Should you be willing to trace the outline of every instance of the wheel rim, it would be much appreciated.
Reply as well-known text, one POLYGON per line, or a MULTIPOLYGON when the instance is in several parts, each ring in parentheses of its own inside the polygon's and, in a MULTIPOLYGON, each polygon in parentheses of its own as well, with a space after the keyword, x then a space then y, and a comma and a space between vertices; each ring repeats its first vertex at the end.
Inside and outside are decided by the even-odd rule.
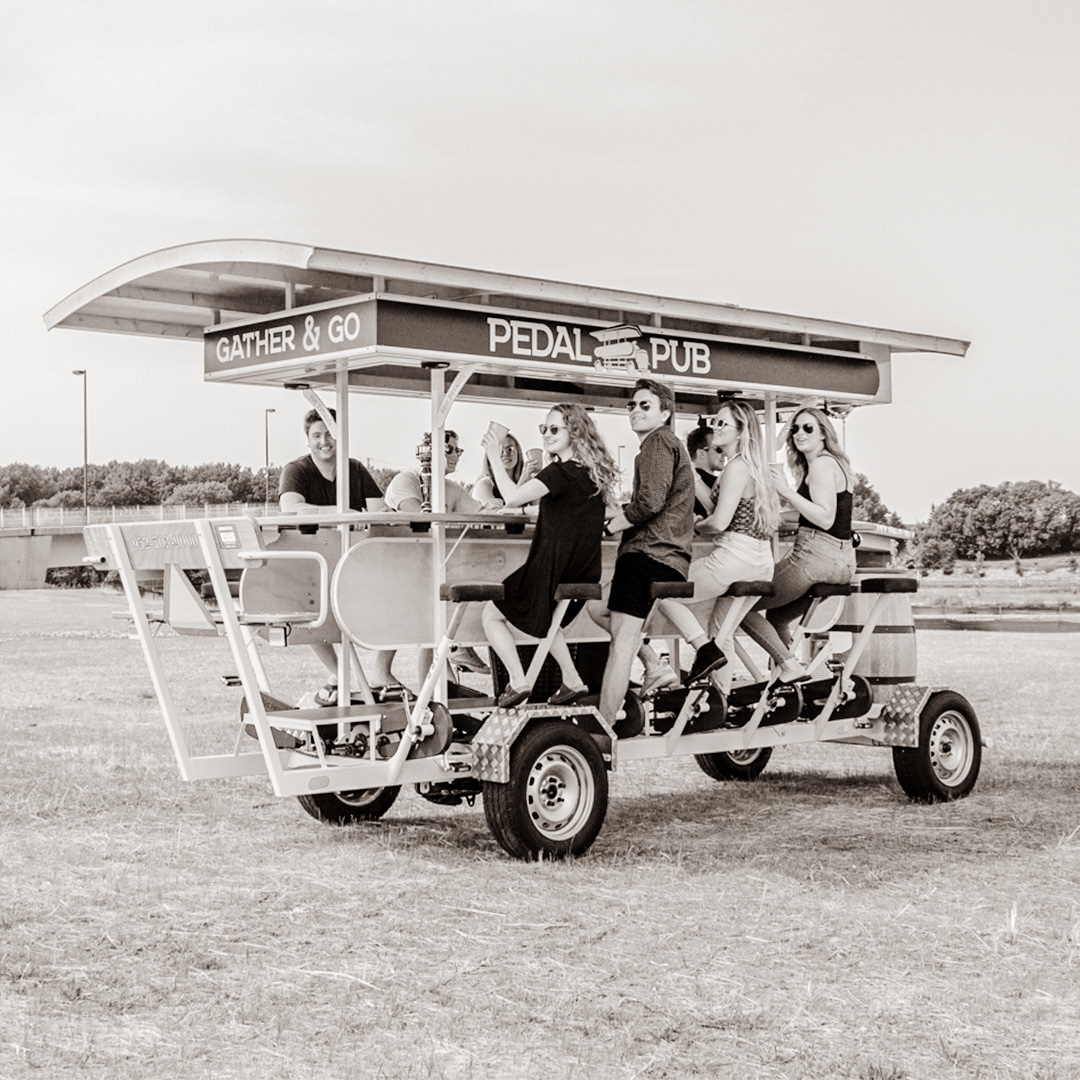
POLYGON ((947 710, 935 719, 930 732, 928 743, 930 765, 939 782, 947 787, 955 787, 962 783, 970 771, 974 756, 974 740, 971 728, 964 716, 957 711, 947 710))
POLYGON ((728 751, 727 755, 733 764, 745 766, 752 764, 761 754, 762 748, 754 748, 732 751, 728 751))
POLYGON ((377 800, 384 792, 385 788, 341 791, 334 793, 340 802, 352 807, 365 807, 377 800))
POLYGON ((545 837, 555 840, 571 838, 576 834, 590 815, 595 798, 594 780, 588 763, 584 756, 573 747, 562 745, 550 748, 537 758, 530 772, 526 795, 528 814, 533 824, 545 837))

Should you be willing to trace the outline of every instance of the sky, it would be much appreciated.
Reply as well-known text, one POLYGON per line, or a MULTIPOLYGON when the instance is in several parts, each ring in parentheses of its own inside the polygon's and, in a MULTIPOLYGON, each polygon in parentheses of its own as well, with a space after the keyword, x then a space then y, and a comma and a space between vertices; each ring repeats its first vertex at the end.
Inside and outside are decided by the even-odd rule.
MULTIPOLYGON (((968 356, 894 355, 892 404, 856 410, 846 423, 847 451, 890 508, 914 523, 958 488, 1026 479, 1052 480, 1080 492, 1077 358, 1064 330, 1080 298, 1080 9, 1072 0, 663 0, 311 0, 43 1, 7 6, 0 46, 0 230, 7 263, 0 305, 0 464, 82 465, 82 382, 71 370, 87 370, 89 460, 228 461, 261 468, 268 423, 271 461, 280 464, 303 453, 302 401, 287 391, 203 384, 199 344, 44 329, 43 312, 112 267, 159 248, 218 238, 274 239, 741 306, 970 340, 968 356)), ((428 415, 424 403, 353 398, 352 453, 381 465, 408 467, 428 415)), ((494 417, 534 445, 538 410, 456 405, 449 420, 468 449, 458 473, 469 479, 480 471, 479 434, 494 417)), ((631 442, 624 418, 603 421, 611 449, 631 442)))

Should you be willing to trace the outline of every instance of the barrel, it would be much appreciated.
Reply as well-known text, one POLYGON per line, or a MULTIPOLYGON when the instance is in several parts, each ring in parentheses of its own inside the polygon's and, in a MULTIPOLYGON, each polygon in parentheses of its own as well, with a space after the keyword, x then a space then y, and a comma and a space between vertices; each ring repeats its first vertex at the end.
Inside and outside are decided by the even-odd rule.
POLYGON ((852 673, 866 678, 872 686, 914 682, 916 678, 916 647, 915 630, 909 593, 892 593, 883 595, 854 593, 847 598, 840 619, 831 629, 835 632, 849 632, 855 637, 861 632, 875 603, 882 602, 878 622, 865 649, 852 673))

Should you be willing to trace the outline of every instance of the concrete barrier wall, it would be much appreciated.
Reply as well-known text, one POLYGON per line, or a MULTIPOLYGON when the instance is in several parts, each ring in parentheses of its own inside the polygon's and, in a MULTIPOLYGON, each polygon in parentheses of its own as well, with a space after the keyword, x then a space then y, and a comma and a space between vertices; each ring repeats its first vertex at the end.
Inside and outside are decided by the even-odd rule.
POLYGON ((22 535, 9 532, 0 538, 0 590, 17 589, 39 589, 44 587, 52 543, 52 537, 48 535, 32 535, 29 529, 22 535))

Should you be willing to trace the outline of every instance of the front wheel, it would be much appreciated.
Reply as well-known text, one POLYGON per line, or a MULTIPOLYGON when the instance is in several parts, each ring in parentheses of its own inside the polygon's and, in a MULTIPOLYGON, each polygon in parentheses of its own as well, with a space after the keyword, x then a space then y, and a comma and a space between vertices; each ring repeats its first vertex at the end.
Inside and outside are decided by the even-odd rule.
POLYGON ((932 694, 920 717, 918 747, 893 747, 893 760, 895 772, 902 789, 913 801, 928 802, 946 801, 965 797, 973 789, 980 770, 982 745, 979 723, 971 706, 963 696, 950 690, 932 694))
POLYGON ((737 751, 700 754, 695 755, 695 760, 704 773, 715 780, 728 780, 751 781, 756 779, 765 768, 773 753, 772 747, 758 747, 737 751))
POLYGON ((381 818, 394 803, 400 792, 400 785, 379 788, 331 792, 298 796, 297 800, 306 812, 320 821, 332 824, 347 824, 359 821, 372 821, 381 818))
POLYGON ((606 765, 593 737, 574 724, 563 720, 530 724, 511 749, 509 783, 483 782, 484 813, 494 838, 511 855, 525 860, 546 856, 558 858, 585 853, 597 837, 605 819, 608 799, 608 783, 606 765))

